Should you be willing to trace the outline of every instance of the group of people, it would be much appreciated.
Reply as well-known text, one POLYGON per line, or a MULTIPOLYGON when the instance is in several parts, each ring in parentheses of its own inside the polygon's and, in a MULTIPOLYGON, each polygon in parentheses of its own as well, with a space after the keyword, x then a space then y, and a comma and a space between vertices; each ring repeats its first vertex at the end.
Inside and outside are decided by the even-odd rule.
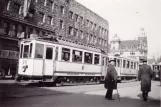
MULTIPOLYGON (((145 58, 143 61, 143 66, 142 64, 139 68, 138 75, 138 80, 141 81, 141 89, 144 102, 145 101, 147 101, 148 94, 151 90, 151 81, 153 73, 150 66, 148 64, 147 66, 147 61, 145 58)), ((118 76, 117 72, 115 68, 115 61, 116 60, 112 59, 110 60, 109 61, 109 65, 107 71, 107 73, 105 79, 105 83, 104 85, 107 90, 105 97, 106 99, 111 100, 116 100, 112 98, 112 94, 114 89, 117 89, 117 80, 118 76)))

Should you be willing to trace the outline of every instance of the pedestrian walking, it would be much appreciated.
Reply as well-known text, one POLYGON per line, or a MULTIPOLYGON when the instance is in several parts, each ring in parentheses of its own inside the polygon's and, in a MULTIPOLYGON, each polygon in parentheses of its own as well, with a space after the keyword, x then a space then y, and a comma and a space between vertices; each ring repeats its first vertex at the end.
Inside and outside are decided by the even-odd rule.
POLYGON ((107 90, 105 97, 107 99, 112 100, 116 100, 112 98, 113 89, 117 89, 117 79, 118 77, 117 72, 115 68, 115 61, 116 60, 112 59, 108 61, 110 62, 108 63, 110 63, 108 67, 107 72, 105 79, 105 84, 104 85, 107 90))
POLYGON ((153 73, 150 66, 148 65, 147 64, 147 60, 145 59, 143 60, 143 64, 139 69, 138 76, 138 80, 141 81, 141 88, 142 94, 144 101, 147 101, 148 94, 151 90, 151 81, 153 73))

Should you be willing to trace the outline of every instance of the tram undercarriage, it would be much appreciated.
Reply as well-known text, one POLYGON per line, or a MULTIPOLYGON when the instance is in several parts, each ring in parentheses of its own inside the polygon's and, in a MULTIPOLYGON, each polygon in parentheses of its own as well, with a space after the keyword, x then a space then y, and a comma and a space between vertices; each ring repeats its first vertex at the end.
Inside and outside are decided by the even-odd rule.
POLYGON ((39 83, 48 82, 52 83, 53 85, 60 84, 62 85, 66 83, 72 84, 85 83, 83 84, 94 83, 98 84, 101 83, 103 81, 104 77, 99 77, 101 76, 96 77, 92 76, 53 76, 55 77, 47 76, 43 76, 45 77, 39 76, 24 76, 20 75, 16 77, 16 81, 20 82, 22 80, 26 81, 33 80, 33 81, 35 80, 39 80, 39 83))

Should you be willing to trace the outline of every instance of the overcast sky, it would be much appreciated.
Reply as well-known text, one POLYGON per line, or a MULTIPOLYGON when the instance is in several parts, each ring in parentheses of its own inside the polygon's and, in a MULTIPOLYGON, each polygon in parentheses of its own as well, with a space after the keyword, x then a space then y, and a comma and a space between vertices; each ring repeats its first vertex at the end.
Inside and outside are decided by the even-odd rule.
POLYGON ((145 29, 146 34, 148 38, 148 56, 152 58, 153 54, 157 57, 159 53, 161 56, 161 0, 76 0, 105 19, 109 22, 109 36, 110 40, 114 35, 116 33, 117 33, 121 40, 129 40, 137 38, 140 32, 140 29, 143 28, 145 29))

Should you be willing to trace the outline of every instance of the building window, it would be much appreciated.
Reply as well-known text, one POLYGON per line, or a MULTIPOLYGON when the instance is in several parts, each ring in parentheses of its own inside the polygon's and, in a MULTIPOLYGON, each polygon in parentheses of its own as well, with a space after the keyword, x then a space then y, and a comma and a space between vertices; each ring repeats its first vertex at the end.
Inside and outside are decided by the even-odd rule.
POLYGON ((83 31, 80 31, 80 38, 83 39, 84 38, 83 35, 83 31))
POLYGON ((86 20, 86 26, 89 27, 89 20, 86 20))
POLYGON ((47 5, 47 7, 50 7, 53 11, 53 1, 52 0, 48 0, 47 5))
POLYGON ((39 14, 40 22, 45 22, 45 14, 41 12, 39 14))
POLYGON ((64 25, 62 20, 60 20, 60 29, 63 29, 64 25))
POLYGON ((54 4, 54 10, 57 11, 59 6, 56 4, 54 4))
POLYGON ((67 4, 68 2, 69 4, 70 0, 65 0, 67 4))
POLYGON ((93 29, 93 22, 90 22, 90 28, 93 29))
POLYGON ((79 19, 80 24, 83 24, 83 17, 81 15, 79 19))
POLYGON ((44 6, 48 5, 47 4, 47 0, 44 0, 44 6))
POLYGON ((61 15, 64 15, 64 6, 60 6, 60 11, 61 15))
POLYGON ((9 23, 8 22, 4 22, 4 33, 7 34, 9 33, 9 23))
POLYGON ((97 42, 97 39, 95 35, 94 40, 94 44, 98 43, 97 42))
POLYGON ((69 13, 69 18, 72 19, 73 19, 73 12, 71 10, 69 13))
POLYGON ((86 37, 87 43, 89 40, 89 35, 90 34, 86 33, 86 37))
POLYGON ((76 13, 74 16, 74 19, 77 23, 78 19, 78 15, 76 13))
POLYGON ((78 29, 74 29, 74 33, 73 36, 78 36, 78 29))
POLYGON ((47 18, 47 24, 51 24, 50 25, 52 24, 52 18, 53 17, 49 16, 47 18))
POLYGON ((15 37, 17 33, 16 29, 18 29, 15 27, 18 27, 14 24, 10 26, 10 29, 9 34, 11 37, 15 37))
POLYGON ((8 1, 7 8, 7 12, 10 8, 11 1, 8 1))
POLYGON ((90 34, 90 44, 94 43, 93 42, 93 35, 90 34))
POLYGON ((53 13, 54 10, 54 6, 55 6, 53 2, 52 3, 52 9, 51 7, 53 13))
POLYGON ((17 3, 13 3, 12 10, 13 13, 19 14, 20 13, 20 9, 21 5, 17 3))
POLYGON ((94 24, 94 30, 97 30, 97 26, 98 25, 94 24))
POLYGON ((70 35, 73 35, 73 29, 70 25, 69 30, 68 34, 70 35))
POLYGON ((75 62, 82 62, 82 52, 81 51, 73 50, 72 61, 75 62))
POLYGON ((30 38, 30 35, 33 34, 33 28, 29 28, 28 31, 28 35, 29 37, 27 38, 30 38))

